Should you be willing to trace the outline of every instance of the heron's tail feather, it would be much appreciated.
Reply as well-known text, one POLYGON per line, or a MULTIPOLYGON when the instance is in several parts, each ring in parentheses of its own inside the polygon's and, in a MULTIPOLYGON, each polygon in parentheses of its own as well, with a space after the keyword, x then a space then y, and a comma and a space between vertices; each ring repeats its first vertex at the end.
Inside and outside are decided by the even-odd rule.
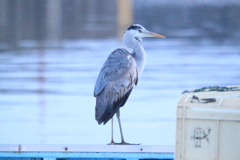
POLYGON ((95 117, 98 122, 98 124, 106 124, 114 115, 119 109, 121 107, 125 104, 132 90, 132 87, 124 96, 116 100, 113 100, 109 98, 106 98, 111 100, 107 101, 106 102, 105 94, 104 92, 98 96, 96 98, 95 116, 95 117))

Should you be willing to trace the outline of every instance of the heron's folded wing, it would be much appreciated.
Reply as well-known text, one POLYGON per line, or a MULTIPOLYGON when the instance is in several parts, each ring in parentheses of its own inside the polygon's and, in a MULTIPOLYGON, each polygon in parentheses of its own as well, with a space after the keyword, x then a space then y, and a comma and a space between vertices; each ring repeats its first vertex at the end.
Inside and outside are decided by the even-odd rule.
POLYGON ((117 49, 111 53, 106 61, 103 66, 100 72, 94 88, 94 95, 95 97, 101 93, 103 91, 107 84, 115 85, 110 87, 114 88, 117 92, 120 89, 119 86, 127 87, 130 85, 136 85, 138 77, 137 72, 137 67, 136 63, 134 59, 127 50, 123 49, 117 49))

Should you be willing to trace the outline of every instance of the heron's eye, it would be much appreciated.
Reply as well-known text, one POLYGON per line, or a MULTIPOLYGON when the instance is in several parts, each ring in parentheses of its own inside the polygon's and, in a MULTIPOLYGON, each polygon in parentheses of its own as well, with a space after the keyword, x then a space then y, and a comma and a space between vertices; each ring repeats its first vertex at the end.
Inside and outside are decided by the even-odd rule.
POLYGON ((141 32, 142 34, 142 30, 138 30, 140 34, 141 32))

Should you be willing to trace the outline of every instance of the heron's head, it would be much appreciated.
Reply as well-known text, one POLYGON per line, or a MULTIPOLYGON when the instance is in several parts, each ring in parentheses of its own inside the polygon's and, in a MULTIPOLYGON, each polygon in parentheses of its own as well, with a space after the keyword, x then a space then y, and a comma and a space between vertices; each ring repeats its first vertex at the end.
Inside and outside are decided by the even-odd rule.
POLYGON ((165 36, 149 31, 146 29, 141 25, 137 24, 133 24, 133 25, 129 27, 126 31, 127 32, 132 35, 132 36, 137 38, 150 37, 165 38, 165 36))
POLYGON ((141 43, 141 38, 148 37, 165 38, 165 36, 161 35, 160 34, 149 31, 146 29, 141 25, 137 24, 134 24, 128 28, 125 32, 123 36, 123 40, 126 46, 130 47, 131 48, 129 45, 129 43, 132 47, 130 40, 134 38, 134 39, 140 41, 141 43))

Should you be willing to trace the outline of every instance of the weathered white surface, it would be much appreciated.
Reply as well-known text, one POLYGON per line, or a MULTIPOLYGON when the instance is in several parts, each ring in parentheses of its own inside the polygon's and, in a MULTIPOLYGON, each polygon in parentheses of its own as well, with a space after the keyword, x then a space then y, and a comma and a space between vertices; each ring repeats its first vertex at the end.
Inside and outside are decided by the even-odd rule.
POLYGON ((240 118, 240 91, 234 91, 232 92, 210 92, 190 93, 186 93, 182 95, 178 103, 177 122, 176 148, 175 157, 176 160, 203 160, 201 159, 210 160, 218 160, 232 159, 230 160, 240 159, 240 118), (198 97, 200 99, 214 98, 217 100, 215 102, 207 103, 199 103, 199 101, 192 99, 193 95, 198 97))
POLYGON ((57 158, 84 158, 89 159, 94 158, 95 160, 99 158, 110 159, 116 159, 120 158, 127 159, 173 159, 174 155, 173 153, 174 147, 172 146, 153 146, 131 145, 0 145, 0 158, 7 158, 10 160, 16 158, 22 158, 20 159, 29 158, 44 158, 44 160, 53 160, 57 158))
POLYGON ((144 152, 163 153, 173 153, 174 149, 174 146, 168 146, 148 145, 30 145, 22 144, 24 145, 18 144, 20 145, 0 145, 0 152, 4 151, 4 152, 8 151, 9 152, 55 152, 144 152))

